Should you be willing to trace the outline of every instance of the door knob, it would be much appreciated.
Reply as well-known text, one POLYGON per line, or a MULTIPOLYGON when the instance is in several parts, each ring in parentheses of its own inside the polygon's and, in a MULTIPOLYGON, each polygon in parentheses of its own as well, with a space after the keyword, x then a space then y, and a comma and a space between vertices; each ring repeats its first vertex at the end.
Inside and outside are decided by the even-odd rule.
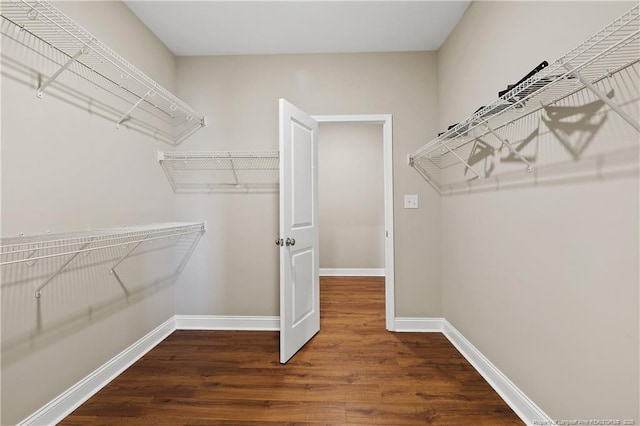
POLYGON ((287 238, 286 242, 286 246, 294 246, 295 244, 295 239, 291 238, 287 238))
POLYGON ((275 240, 275 244, 278 246, 283 246, 284 244, 284 242, 282 238, 278 238, 275 240))

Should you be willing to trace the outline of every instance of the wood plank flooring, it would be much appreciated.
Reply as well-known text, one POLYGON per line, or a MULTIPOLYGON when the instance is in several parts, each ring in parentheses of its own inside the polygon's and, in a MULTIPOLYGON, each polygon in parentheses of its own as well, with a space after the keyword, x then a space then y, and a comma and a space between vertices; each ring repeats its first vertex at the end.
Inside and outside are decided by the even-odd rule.
POLYGON ((383 278, 353 278, 327 277, 321 279, 321 332, 285 365, 279 363, 278 332, 176 331, 160 344, 64 420, 62 425, 265 425, 288 424, 375 425, 500 425, 523 424, 506 404, 440 333, 392 333, 385 331, 383 278))

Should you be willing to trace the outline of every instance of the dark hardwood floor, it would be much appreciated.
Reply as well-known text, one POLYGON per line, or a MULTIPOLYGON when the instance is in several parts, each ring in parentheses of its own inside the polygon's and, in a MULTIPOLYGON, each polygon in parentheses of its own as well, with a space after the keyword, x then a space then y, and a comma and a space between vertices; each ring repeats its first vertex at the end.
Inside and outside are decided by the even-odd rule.
POLYGON ((409 425, 429 424, 444 425, 490 425, 523 424, 506 404, 440 333, 390 333, 385 330, 384 307, 384 280, 377 278, 322 278, 321 283, 321 332, 285 365, 279 363, 278 332, 192 331, 176 331, 63 421, 63 425, 237 425, 314 424, 409 425))

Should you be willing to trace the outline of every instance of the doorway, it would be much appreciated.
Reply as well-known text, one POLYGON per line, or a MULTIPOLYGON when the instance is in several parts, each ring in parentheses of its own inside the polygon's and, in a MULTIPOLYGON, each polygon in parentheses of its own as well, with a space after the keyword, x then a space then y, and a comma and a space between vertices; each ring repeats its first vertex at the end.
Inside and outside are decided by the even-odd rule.
POLYGON ((383 189, 384 207, 384 257, 385 299, 385 306, 386 330, 394 331, 395 306, 394 293, 394 259, 393 228, 393 168, 392 145, 392 116, 388 114, 369 114, 367 115, 321 115, 311 116, 320 124, 324 123, 333 124, 370 124, 382 126, 382 151, 383 157, 382 162, 384 190, 383 189))
POLYGON ((378 277, 378 282, 384 275, 385 267, 384 250, 384 200, 382 126, 373 124, 342 124, 324 123, 319 125, 318 140, 318 193, 319 215, 319 272, 320 276, 357 277, 378 277))

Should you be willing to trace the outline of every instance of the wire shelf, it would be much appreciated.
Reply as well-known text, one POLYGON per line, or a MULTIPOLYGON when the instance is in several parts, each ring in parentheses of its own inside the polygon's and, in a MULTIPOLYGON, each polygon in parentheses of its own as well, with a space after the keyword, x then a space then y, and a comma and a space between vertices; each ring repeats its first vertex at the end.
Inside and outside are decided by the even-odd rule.
POLYGON ((279 151, 217 152, 182 152, 169 151, 158 153, 158 159, 175 193, 241 192, 276 192, 279 187, 279 151))
POLYGON ((108 92, 113 95, 114 107, 121 113, 116 121, 116 126, 127 125, 130 120, 138 120, 144 123, 153 123, 154 137, 175 145, 181 142, 197 130, 206 124, 204 117, 115 52, 56 8, 46 1, 9 0, 1 2, 0 14, 4 20, 12 24, 14 33, 21 33, 14 38, 24 44, 37 45, 39 51, 56 64, 58 70, 39 84, 37 97, 42 97, 50 83, 63 73, 71 74, 108 92), (24 33, 30 35, 33 39, 25 43, 24 33))
MULTIPOLYGON (((553 108, 567 100, 583 99, 582 91, 590 91, 591 98, 585 101, 609 108, 639 132, 640 126, 637 119, 638 65, 640 61, 640 30, 639 5, 630 10, 580 45, 487 106, 483 107, 470 116, 409 155, 409 164, 441 194, 454 188, 489 177, 495 165, 483 163, 478 167, 478 159, 491 157, 495 159, 507 153, 507 159, 520 162, 528 172, 536 171, 537 163, 529 139, 539 137, 538 123, 552 115, 553 108), (612 94, 607 92, 603 82, 615 79, 625 74, 627 80, 621 85, 632 86, 626 99, 612 99, 612 94)), ((585 108, 589 105, 578 105, 585 108)))
POLYGON ((33 266, 40 260, 52 258, 64 258, 64 261, 59 268, 48 277, 36 290, 35 295, 39 298, 43 288, 58 275, 80 254, 88 255, 92 252, 117 247, 123 247, 128 250, 110 269, 111 274, 117 276, 115 268, 128 257, 143 243, 152 243, 157 240, 170 238, 177 239, 187 235, 200 234, 206 232, 206 222, 197 223, 169 223, 82 231, 78 232, 0 238, 0 266, 23 264, 29 267, 33 266))

